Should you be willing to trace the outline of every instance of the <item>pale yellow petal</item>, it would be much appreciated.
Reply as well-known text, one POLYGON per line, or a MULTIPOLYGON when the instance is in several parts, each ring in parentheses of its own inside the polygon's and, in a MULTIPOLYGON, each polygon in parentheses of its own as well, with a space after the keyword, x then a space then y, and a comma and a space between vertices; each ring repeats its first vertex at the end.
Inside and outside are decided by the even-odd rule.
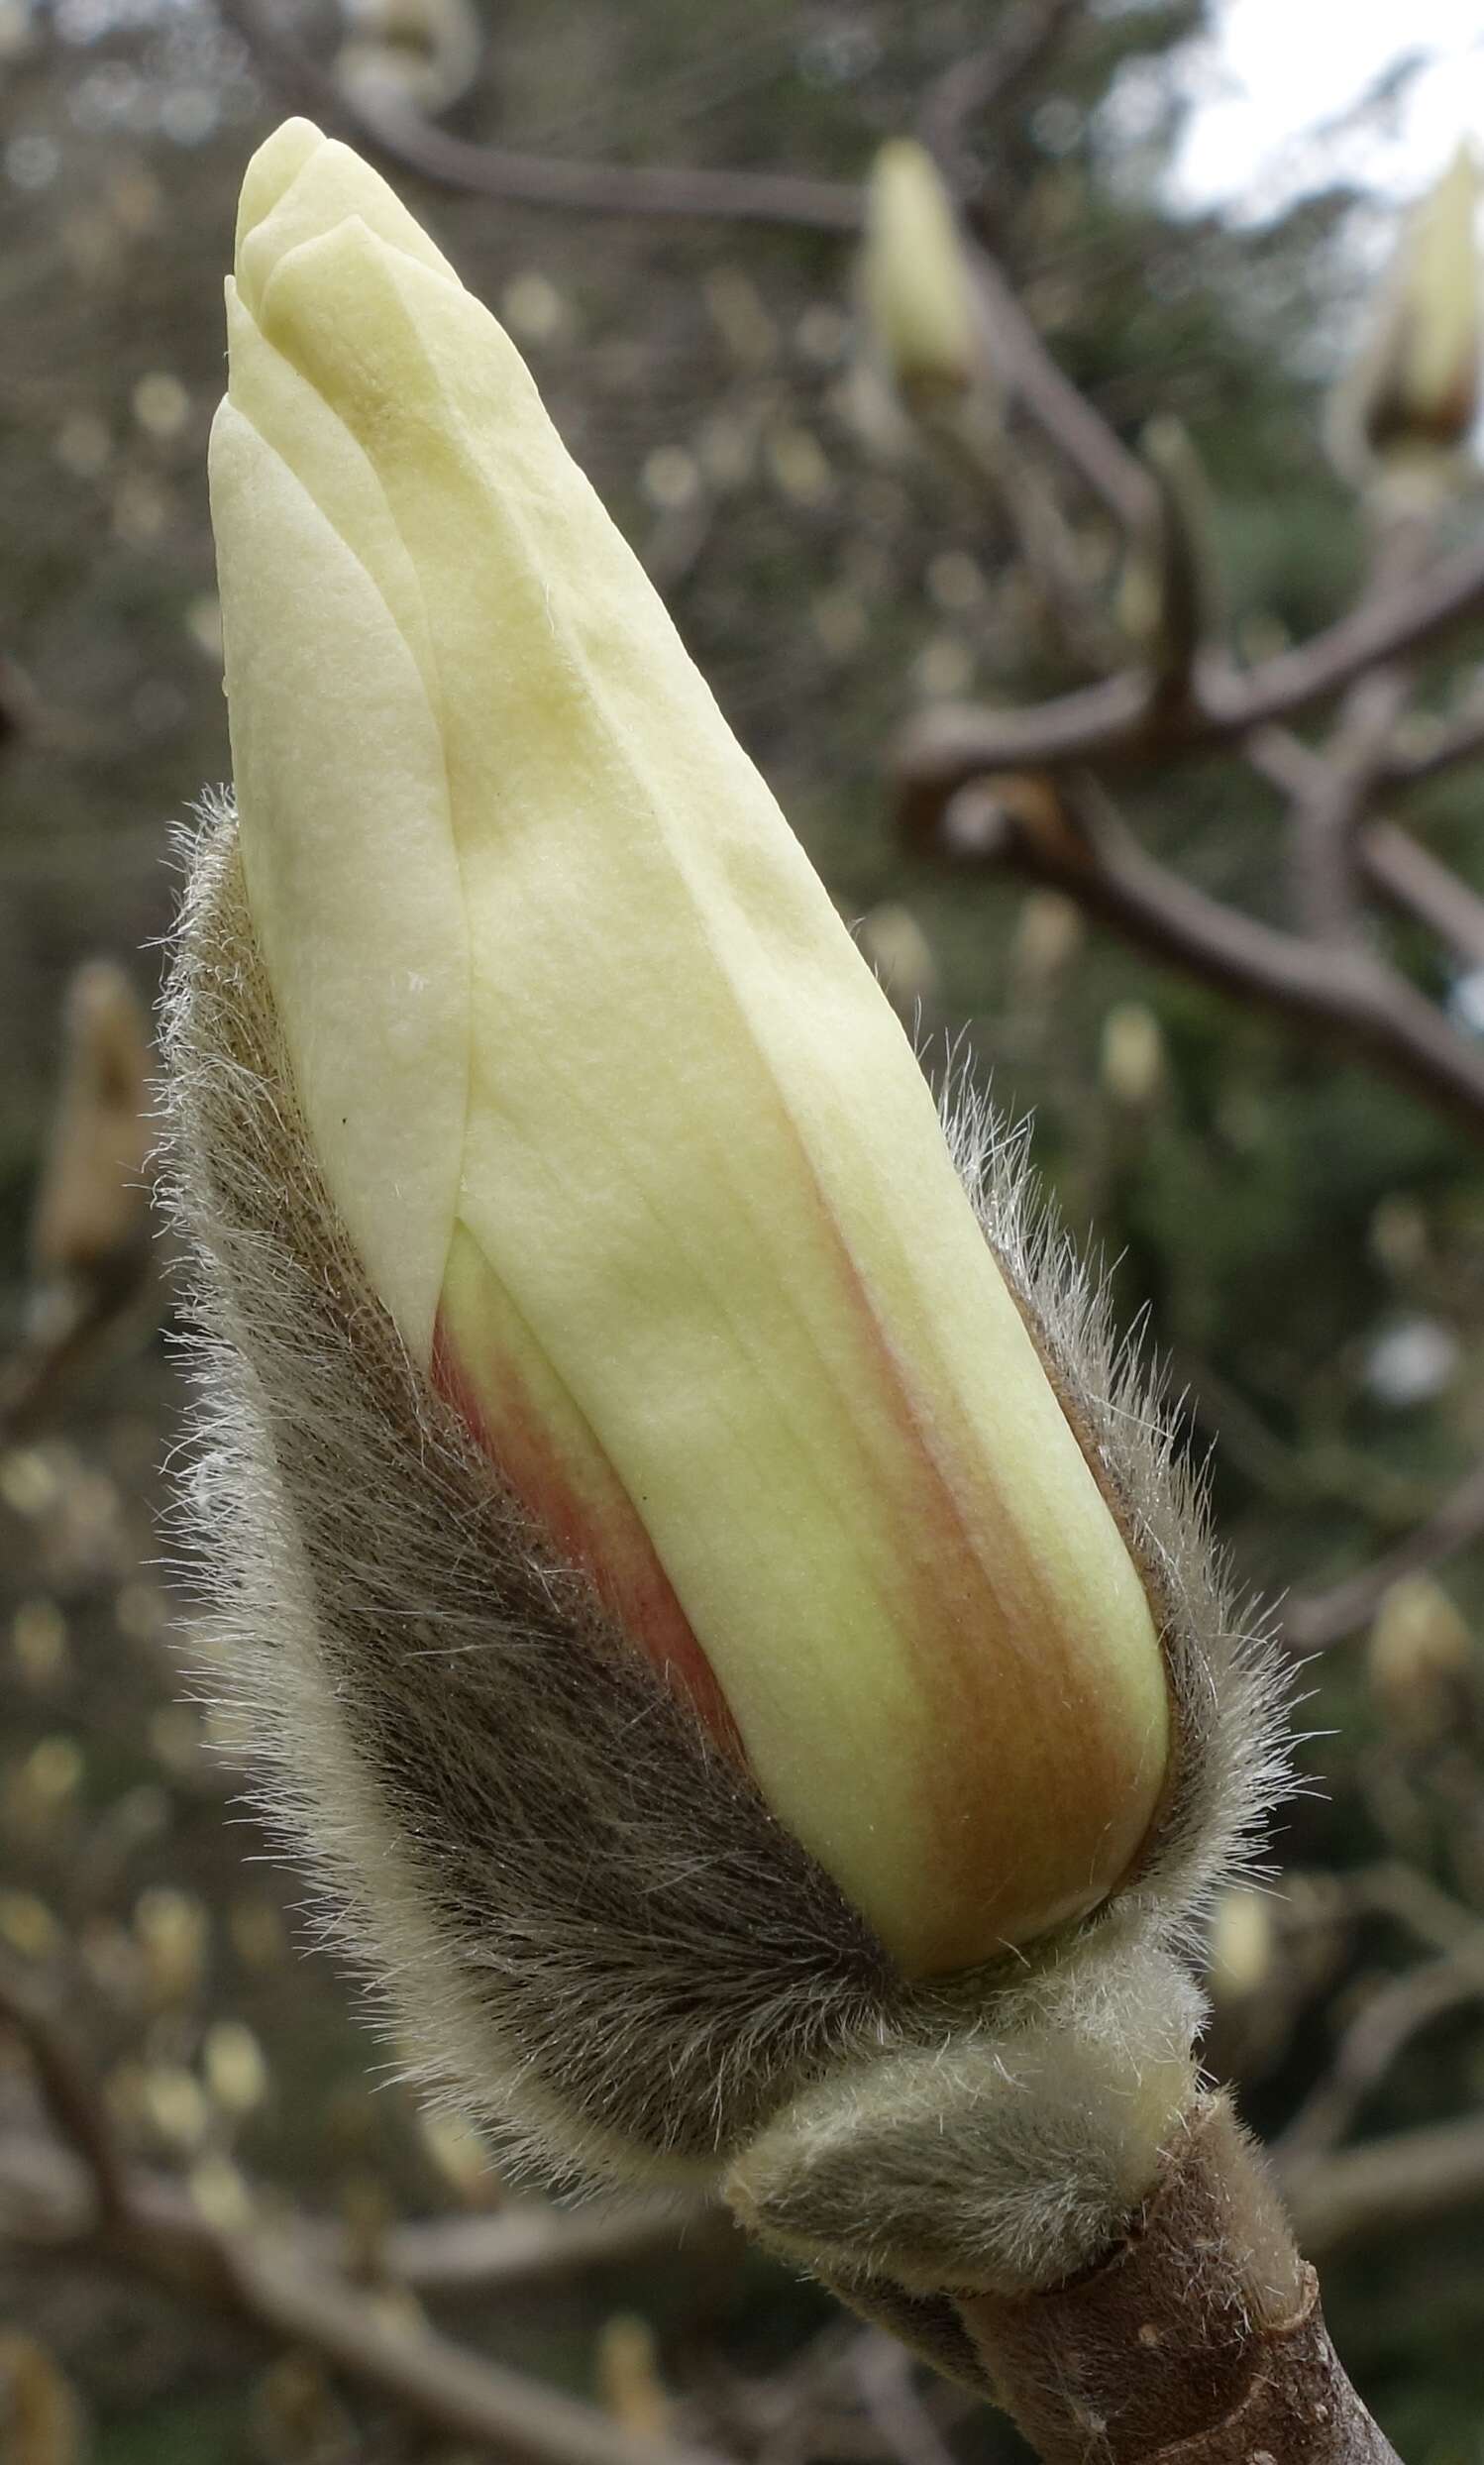
POLYGON ((730 735, 639 569, 560 445, 512 347, 470 297, 353 221, 263 268, 263 326, 368 450, 426 591, 456 833, 475 938, 474 1060, 462 1214, 490 1270, 627 1488, 718 1676, 768 1797, 907 1960, 948 1967, 1098 1899, 1127 1869, 1161 1788, 1168 1742, 1163 1669, 1138 1578, 957 1182, 915 1058, 771 798, 730 735))
POLYGON ((239 215, 235 268, 239 285, 249 308, 259 311, 264 280, 274 265, 297 244, 323 235, 355 216, 387 245, 457 284, 456 271, 386 182, 349 148, 323 137, 306 121, 286 123, 257 156, 245 181, 239 215))
POLYGON ((368 1272, 413 1352, 426 1360, 456 1209, 467 1089, 469 945, 448 810, 440 735, 413 658, 367 571, 241 411, 227 401, 216 416, 211 449, 212 513, 217 534, 234 765, 248 892, 312 1139, 368 1272))

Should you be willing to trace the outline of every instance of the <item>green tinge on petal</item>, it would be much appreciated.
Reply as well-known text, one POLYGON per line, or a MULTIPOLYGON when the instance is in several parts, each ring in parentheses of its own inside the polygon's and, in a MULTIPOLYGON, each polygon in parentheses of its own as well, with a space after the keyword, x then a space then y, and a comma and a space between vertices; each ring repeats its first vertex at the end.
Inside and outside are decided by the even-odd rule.
MULTIPOLYGON (((363 165, 352 202, 311 156, 249 242, 260 335, 328 409, 374 480, 421 589, 455 849, 471 939, 469 1098, 457 1212, 481 1264, 472 1283, 467 1255, 445 1291, 439 1338, 472 1386, 490 1385, 490 1326, 518 1325, 638 1518, 727 1704, 764 1793, 910 1969, 959 1968, 1094 1904, 1128 1871, 1164 1782, 1169 1721, 1161 1656, 1139 1579, 960 1188, 913 1053, 763 783, 734 741, 643 574, 557 438, 518 356, 485 311, 368 213, 363 165)), ((379 525, 344 514, 378 572, 393 568, 379 525)))

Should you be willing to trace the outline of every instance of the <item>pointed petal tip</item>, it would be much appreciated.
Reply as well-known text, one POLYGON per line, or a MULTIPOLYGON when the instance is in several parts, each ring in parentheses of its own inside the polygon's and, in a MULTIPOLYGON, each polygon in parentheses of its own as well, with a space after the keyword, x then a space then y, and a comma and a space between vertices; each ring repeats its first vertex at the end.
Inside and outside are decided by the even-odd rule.
POLYGON ((243 181, 237 226, 235 269, 245 303, 258 316, 268 280, 282 259, 306 241, 322 238, 353 219, 362 222, 375 239, 458 282, 454 268, 383 178, 350 147, 327 137, 306 118, 285 121, 251 160, 243 181))

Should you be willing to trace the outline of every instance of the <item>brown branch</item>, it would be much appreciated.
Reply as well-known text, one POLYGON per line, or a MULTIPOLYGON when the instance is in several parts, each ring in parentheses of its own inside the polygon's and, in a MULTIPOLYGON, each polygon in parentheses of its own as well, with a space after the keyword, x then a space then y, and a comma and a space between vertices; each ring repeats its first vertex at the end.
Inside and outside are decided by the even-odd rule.
POLYGON ((1005 2403, 1047 2465, 1398 2465, 1339 2365, 1322 2319, 1314 2274, 1300 2259, 1274 2195, 1223 2099, 1199 2108, 1182 2143, 1170 2152, 1163 2181, 1126 2237, 1100 2268, 1046 2293, 1017 2297, 979 2296, 960 2302, 959 2314, 1005 2403))
POLYGON ((1157 517, 1158 499, 1148 473, 1047 351, 1001 266, 983 245, 969 245, 970 268, 988 330, 992 375, 1021 406, 1094 494, 1128 532, 1139 532, 1157 517))
POLYGON ((1316 767, 1318 775, 1311 790, 1296 801, 1290 823, 1295 872, 1295 908, 1304 926, 1316 941, 1332 943, 1355 939, 1360 929, 1358 839, 1386 752, 1410 695, 1410 680, 1404 668, 1396 665, 1368 672, 1349 690, 1339 724, 1316 767))
POLYGON ((1474 761, 1484 754, 1484 697, 1477 690, 1449 720, 1414 721, 1414 727, 1420 729, 1421 741, 1410 745, 1404 737, 1391 747, 1383 774, 1388 785, 1407 786, 1427 781, 1452 767, 1474 761))
POLYGON ((1181 710, 1161 712, 1149 680, 1134 670, 1028 709, 998 710, 946 703, 913 724, 900 738, 893 765, 901 798, 915 811, 931 809, 984 773, 1008 768, 1056 769, 1093 762, 1131 767, 1198 752, 1254 732, 1339 693, 1367 670, 1425 647, 1440 633, 1484 614, 1484 539, 1461 549, 1404 588, 1387 588, 1300 647, 1243 673, 1220 652, 1208 652, 1195 666, 1192 700, 1181 710))
POLYGON ((1415 2127, 1326 2155, 1278 2165, 1279 2177, 1298 2238, 1306 2252, 1317 2259, 1484 2205, 1484 2119, 1468 2118, 1415 2127))
POLYGON ((1148 741, 1156 699, 1150 679, 1132 669, 1031 707, 994 709, 945 701, 918 715, 900 732, 890 760, 897 810, 911 837, 927 839, 948 800, 988 774, 1008 770, 1057 771, 1094 762, 1113 765, 1131 759, 1148 741))
POLYGON ((1484 967, 1484 900, 1468 883, 1396 824, 1376 820, 1361 834, 1357 860, 1371 890, 1398 911, 1427 926, 1469 967, 1484 967))
POLYGON ((1283 1637, 1292 1650, 1308 1654, 1322 1652, 1363 1630, 1372 1620, 1386 1591, 1401 1578, 1438 1564, 1484 1536, 1484 1467, 1482 1463, 1465 1474, 1430 1516, 1362 1570, 1325 1589, 1293 1596, 1283 1610, 1283 1637))
MULTIPOLYGON (((1354 850, 1355 865, 1367 888, 1397 912, 1423 924, 1468 966, 1484 966, 1484 900, 1470 885, 1394 822, 1374 817, 1358 832, 1354 850)), ((1275 725, 1256 730, 1241 748, 1250 766, 1296 804, 1324 793, 1327 757, 1285 729, 1275 725)), ((1392 772, 1389 754, 1382 762, 1371 785, 1384 787, 1392 772)))
POLYGON ((517 2465, 720 2465, 711 2452, 637 2437, 598 2411, 479 2357, 423 2324, 392 2325, 378 2306, 280 2229, 215 2226, 173 2188, 130 2171, 119 2152, 97 2093, 65 2042, 50 1990, 6 1963, 0 1970, 0 2017, 16 2030, 32 2062, 44 2100, 89 2191, 83 2225, 99 2247, 161 2281, 226 2308, 259 2332, 315 2350, 333 2365, 396 2403, 443 2434, 486 2446, 517 2465))
POLYGON ((474 2441, 523 2465, 720 2465, 713 2453, 639 2436, 590 2407, 474 2354, 424 2326, 388 2329, 366 2300, 341 2282, 305 2269, 275 2236, 217 2235, 229 2296, 242 2316, 314 2351, 451 2437, 474 2441))
MULTIPOLYGON (((1379 786, 1389 750, 1411 699, 1412 671, 1402 658, 1364 669, 1346 691, 1337 721, 1323 748, 1309 759, 1309 783, 1296 794, 1290 821, 1297 916, 1317 941, 1356 940, 1361 930, 1361 870, 1358 845, 1362 826, 1379 786)), ((1431 543, 1433 525, 1422 516, 1408 513, 1383 526, 1375 543, 1367 595, 1381 601, 1419 577, 1431 543)))
POLYGON ((285 102, 352 137, 382 159, 450 190, 559 210, 645 219, 707 219, 851 236, 862 226, 862 197, 859 185, 780 171, 716 170, 686 166, 628 166, 560 160, 464 140, 408 111, 351 92, 256 0, 217 0, 218 12, 285 102))
POLYGON ((8 2025, 19 2039, 32 2065, 44 2103, 58 2134, 76 2153, 84 2170, 95 2219, 105 2229, 115 2229, 129 2213, 128 2173, 106 2111, 58 2020, 52 1991, 7 1955, 0 1958, 0 2025, 8 2025))
MULTIPOLYGON (((1323 948, 1209 898, 1142 850, 1093 782, 1065 783, 1054 825, 1016 810, 1003 796, 1037 784, 1015 779, 951 806, 923 852, 945 855, 959 865, 992 864, 1062 891, 1151 954, 1222 989, 1259 1000, 1269 1009, 1335 1032, 1478 1134, 1484 1123, 1484 1049, 1458 1032, 1419 992, 1361 947, 1323 948)), ((919 815, 909 806, 904 818, 914 836, 919 815)))
POLYGON ((1309 641, 1245 674, 1223 662, 1212 662, 1202 694, 1204 724, 1216 734, 1228 736, 1288 716, 1341 690, 1364 671, 1426 647, 1440 633, 1484 615, 1484 540, 1483 536, 1442 559, 1405 587, 1388 586, 1363 598, 1351 612, 1309 641))
POLYGON ((1290 2166, 1330 2148, 1343 2136, 1359 2109, 1416 2035, 1445 2013, 1484 1996, 1484 1927, 1474 1928, 1472 1939, 1390 1980, 1371 1995, 1342 2035, 1331 2065, 1275 2145, 1275 2156, 1290 2166))
POLYGON ((918 110, 918 130, 923 145, 936 156, 950 187, 961 196, 972 195, 984 173, 965 136, 966 126, 994 111, 1003 113, 1018 91, 1041 72, 1081 13, 1082 0, 1019 0, 1019 4, 1005 13, 991 42, 958 59, 932 83, 918 110))
MULTIPOLYGON (((673 2248, 683 2236, 690 2246, 736 2235, 726 2210, 694 2207, 680 2198, 636 2199, 619 2207, 593 2206, 569 2212, 533 2202, 482 2215, 457 2215, 405 2220, 388 2226, 377 2243, 378 2266, 388 2281, 424 2299, 483 2297, 510 2286, 546 2284, 673 2248)), ((97 2213, 87 2172, 67 2149, 26 2132, 0 2133, 0 2234, 47 2244, 81 2238, 91 2230, 97 2213)), ((165 2239, 187 2236, 200 2227, 188 2193, 173 2176, 133 2164, 127 2170, 127 2211, 165 2239)), ((322 2217, 300 2214, 278 2228, 306 2265, 339 2273, 353 2272, 359 2256, 355 2239, 343 2226, 322 2217)))

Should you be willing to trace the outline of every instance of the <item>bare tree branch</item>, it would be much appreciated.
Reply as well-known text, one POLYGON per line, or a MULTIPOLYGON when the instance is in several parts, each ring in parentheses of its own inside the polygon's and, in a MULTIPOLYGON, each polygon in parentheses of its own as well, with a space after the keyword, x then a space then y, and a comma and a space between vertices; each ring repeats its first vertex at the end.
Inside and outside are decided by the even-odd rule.
POLYGON ((944 854, 958 866, 991 864, 1062 891, 1151 954, 1224 990, 1258 998, 1270 1010, 1334 1031, 1478 1134, 1484 1123, 1484 1049, 1457 1030, 1409 983, 1363 947, 1321 948, 1304 936, 1281 930, 1208 897, 1145 852, 1090 778, 1064 784, 1053 827, 1019 800, 1028 783, 1013 775, 950 805, 927 852, 944 854))
POLYGON ((1019 4, 1002 15, 991 42, 959 58, 931 85, 918 111, 918 129, 923 144, 937 159, 953 191, 970 199, 983 176, 983 168, 965 135, 969 125, 995 111, 1003 112, 1016 94, 1043 70, 1082 12, 1082 0, 1019 0, 1019 4))
POLYGON ((1142 529, 1157 515, 1157 498, 1149 474, 1048 353, 997 260, 981 244, 969 247, 970 268, 988 328, 992 377, 1014 397, 1094 494, 1128 532, 1142 529))
POLYGON ((1283 1638, 1296 1651, 1309 1654, 1325 1651, 1366 1628, 1374 1616, 1386 1591, 1402 1577, 1437 1565, 1484 1536, 1484 1467, 1481 1463, 1463 1476, 1431 1516, 1362 1570, 1324 1590, 1293 1596, 1283 1610, 1283 1638))
POLYGON ((382 159, 450 190, 566 211, 648 219, 708 219, 852 236, 862 225, 862 197, 858 185, 781 171, 721 170, 684 166, 632 166, 560 160, 464 140, 407 110, 352 93, 256 0, 215 0, 220 15, 286 102, 351 136, 382 159))
POLYGON ((1455 766, 1475 761, 1484 753, 1484 693, 1476 689, 1449 720, 1420 718, 1413 723, 1419 742, 1400 738, 1390 749, 1384 772, 1385 784, 1405 786, 1427 781, 1455 766))
POLYGON ((10 2024, 30 2058, 44 2102, 58 2134, 74 2149, 86 2172, 97 2220, 106 2228, 117 2228, 129 2214, 128 2172, 104 2108, 55 2016, 47 1988, 7 1955, 0 1957, 0 2024, 10 2024))
POLYGON ((1388 1981, 1372 1994, 1341 2037, 1333 2062, 1274 2146, 1279 2163, 1291 2166, 1332 2147, 1343 2136, 1367 2096, 1377 2087, 1416 2035, 1438 2017, 1484 1995, 1484 1925, 1478 1926, 1468 1941, 1388 1981))
POLYGON ((1400 664, 1368 672, 1349 690, 1340 721, 1322 759, 1313 791, 1296 802, 1290 824, 1295 870, 1295 909, 1303 926, 1319 942, 1354 941, 1360 928, 1358 838, 1385 754, 1410 694, 1410 680, 1400 664))
POLYGON ((132 2173, 117 2147, 101 2099, 64 2039, 50 1989, 6 1962, 0 1969, 0 2020, 13 2027, 29 2055, 48 2110, 89 2188, 88 2232, 102 2250, 145 2268, 163 2283, 229 2309, 261 2332, 305 2346, 448 2436, 475 2441, 521 2465, 720 2465, 711 2452, 640 2438, 593 2409, 476 2355, 423 2324, 392 2325, 380 2307, 280 2229, 216 2225, 176 2192, 159 2198, 157 2185, 132 2173))
POLYGON ((1484 899, 1447 866, 1393 822, 1374 821, 1362 832, 1357 857, 1369 887, 1393 909, 1424 924, 1468 967, 1484 967, 1484 899))
MULTIPOLYGON (((1403 659, 1365 668, 1348 689, 1326 743, 1310 762, 1310 783, 1296 795, 1290 824, 1296 911, 1301 924, 1320 942, 1355 941, 1361 931, 1361 872, 1357 844, 1395 734, 1412 697, 1411 671, 1403 659)), ((1373 556, 1368 595, 1381 599, 1416 579, 1431 541, 1431 522, 1412 513, 1382 526, 1373 556)))
MULTIPOLYGON (((690 2249, 731 2246, 737 2233, 727 2210, 690 2204, 679 2197, 564 2210, 533 2201, 487 2213, 405 2220, 388 2226, 377 2245, 378 2264, 390 2282, 424 2299, 486 2296, 508 2286, 551 2283, 673 2248, 683 2238, 690 2249)), ((97 2217, 89 2174, 67 2148, 25 2131, 0 2132, 0 2236, 46 2244, 77 2239, 91 2231, 97 2217)), ((127 2169, 127 2211, 166 2238, 187 2236, 200 2225, 197 2212, 183 2185, 165 2172, 131 2164, 127 2169)), ((354 2239, 341 2224, 301 2213, 279 2228, 307 2265, 345 2274, 358 2259, 354 2239)))
POLYGON ((1484 2118, 1466 2118, 1413 2128, 1325 2155, 1278 2165, 1279 2177, 1300 2244, 1315 2259, 1484 2206, 1484 2118))
POLYGON ((1245 673, 1214 651, 1196 664, 1194 701, 1182 712, 1156 720, 1157 702, 1150 681, 1135 670, 1027 709, 997 710, 945 703, 913 724, 899 740, 893 764, 900 797, 914 810, 945 800, 984 772, 1016 767, 1053 769, 1091 762, 1130 765, 1202 751, 1297 713, 1342 690, 1367 669, 1425 647, 1441 632, 1484 615, 1484 538, 1449 556, 1413 583, 1370 598, 1312 640, 1245 673))

